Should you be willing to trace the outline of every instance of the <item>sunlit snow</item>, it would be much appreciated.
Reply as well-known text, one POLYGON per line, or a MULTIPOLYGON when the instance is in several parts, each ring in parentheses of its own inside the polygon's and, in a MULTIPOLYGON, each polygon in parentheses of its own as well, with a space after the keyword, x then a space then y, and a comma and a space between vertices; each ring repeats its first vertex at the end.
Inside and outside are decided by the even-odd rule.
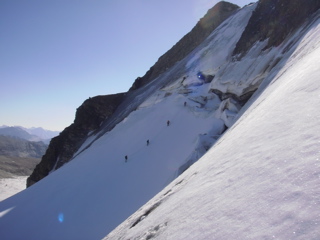
POLYGON ((320 239, 320 114, 317 108, 320 104, 319 60, 320 52, 320 25, 318 20, 297 44, 295 50, 279 71, 274 72, 265 79, 266 90, 248 103, 244 113, 232 128, 217 142, 215 146, 187 171, 178 178, 107 236, 105 239, 320 239))

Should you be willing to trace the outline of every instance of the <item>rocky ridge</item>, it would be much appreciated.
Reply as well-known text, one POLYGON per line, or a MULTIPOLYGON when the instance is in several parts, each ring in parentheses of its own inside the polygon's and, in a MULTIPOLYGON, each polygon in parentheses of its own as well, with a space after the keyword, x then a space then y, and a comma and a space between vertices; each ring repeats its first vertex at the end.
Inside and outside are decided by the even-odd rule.
POLYGON ((195 27, 188 33, 179 41, 168 51, 158 59, 158 60, 147 72, 143 77, 138 77, 133 84, 130 90, 135 90, 145 85, 173 66, 177 62, 183 59, 190 53, 202 42, 211 34, 213 30, 217 28, 218 26, 238 9, 239 9, 239 6, 224 1, 220 1, 222 2, 217 3, 213 8, 209 9, 205 16, 199 20, 195 27))
POLYGON ((253 13, 247 26, 236 46, 233 53, 234 55, 238 55, 238 60, 247 53, 254 43, 268 39, 268 42, 264 49, 264 50, 275 46, 279 46, 289 35, 294 33, 301 25, 307 19, 320 8, 320 0, 314 0, 303 1, 299 0, 260 0, 254 12, 253 13))
POLYGON ((105 120, 112 115, 124 98, 125 93, 113 94, 115 95, 98 96, 88 99, 77 109, 74 123, 62 131, 59 136, 52 139, 47 150, 40 163, 36 167, 33 172, 27 180, 27 187, 47 176, 50 172, 59 168, 72 159, 74 153, 78 150, 82 143, 90 133, 98 129, 105 120))

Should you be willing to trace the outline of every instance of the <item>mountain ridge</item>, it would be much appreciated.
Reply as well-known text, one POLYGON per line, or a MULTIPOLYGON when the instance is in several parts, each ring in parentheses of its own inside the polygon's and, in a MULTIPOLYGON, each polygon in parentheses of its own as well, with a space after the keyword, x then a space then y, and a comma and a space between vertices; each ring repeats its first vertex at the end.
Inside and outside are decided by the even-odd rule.
POLYGON ((246 28, 236 46, 232 55, 237 55, 241 58, 249 49, 254 43, 258 41, 262 42, 268 39, 268 43, 266 44, 265 49, 278 46, 282 43, 289 34, 293 34, 305 21, 309 17, 317 11, 320 7, 320 1, 316 0, 312 0, 303 2, 299 0, 260 0, 246 28))
POLYGON ((149 69, 143 77, 138 77, 134 82, 132 86, 129 91, 135 90, 145 85, 173 66, 177 62, 184 58, 198 46, 201 42, 205 40, 211 32, 219 26, 222 22, 236 12, 240 7, 234 4, 224 1, 220 1, 210 9, 207 12, 198 22, 195 27, 192 28, 192 30, 179 40, 175 45, 159 58, 157 62, 149 69))
POLYGON ((34 128, 36 127, 31 128, 27 128, 20 126, 5 126, 5 125, 0 127, 0 135, 16 137, 30 141, 42 141, 47 144, 50 142, 50 139, 58 135, 60 131, 53 131, 44 129, 40 127, 34 128))
POLYGON ((58 136, 53 138, 50 143, 47 150, 40 163, 36 167, 32 173, 27 179, 27 188, 46 176, 52 171, 56 170, 70 160, 75 152, 76 152, 86 137, 92 132, 98 129, 103 121, 111 115, 122 101, 126 93, 121 93, 119 94, 92 97, 88 99, 77 109, 74 123, 62 131, 58 136))

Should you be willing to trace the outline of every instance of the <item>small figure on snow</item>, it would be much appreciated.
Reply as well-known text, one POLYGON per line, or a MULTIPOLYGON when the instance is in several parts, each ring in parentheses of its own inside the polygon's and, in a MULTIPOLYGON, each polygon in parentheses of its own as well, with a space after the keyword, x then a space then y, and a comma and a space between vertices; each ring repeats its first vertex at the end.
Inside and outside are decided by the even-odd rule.
POLYGON ((170 121, 168 120, 167 122, 167 126, 169 126, 170 125, 170 121))
POLYGON ((148 146, 150 142, 148 138, 147 142, 147 146, 148 146))
POLYGON ((185 100, 184 105, 185 108, 187 104, 187 103, 185 100))
POLYGON ((125 162, 127 162, 128 158, 127 154, 125 157, 125 162))

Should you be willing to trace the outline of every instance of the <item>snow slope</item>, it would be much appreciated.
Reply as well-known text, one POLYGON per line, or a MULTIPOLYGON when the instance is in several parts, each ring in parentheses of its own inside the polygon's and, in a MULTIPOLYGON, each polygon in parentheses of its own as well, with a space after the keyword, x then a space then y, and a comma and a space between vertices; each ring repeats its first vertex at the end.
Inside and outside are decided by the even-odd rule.
POLYGON ((8 239, 18 239, 22 236, 27 236, 28 239, 97 239, 103 237, 176 177, 180 166, 195 148, 199 134, 209 132, 213 135, 220 134, 224 128, 223 122, 213 117, 214 112, 210 113, 196 114, 192 111, 193 104, 183 107, 184 96, 170 96, 155 103, 153 98, 148 101, 110 132, 99 139, 90 148, 60 170, 54 172, 48 177, 19 194, 1 203, 1 212, 9 207, 13 209, 0 219, 0 228, 2 233, 6 229, 4 236, 8 239), (145 146, 147 139, 151 140, 149 146, 145 146), (64 216, 64 220, 59 222, 60 216, 64 216), (170 126, 167 126, 166 120, 170 120, 170 126), (126 163, 124 156, 129 155, 126 163), (18 227, 20 231, 13 231, 18 227))
POLYGON ((247 110, 226 134, 196 163, 106 237, 105 239, 281 239, 320 239, 320 113, 317 109, 320 105, 320 70, 319 66, 320 54, 320 22, 319 17, 302 39, 296 43, 295 50, 279 72, 272 74, 265 80, 266 90, 254 99, 246 106, 247 110))
MULTIPOLYGON (((212 234, 212 220, 222 218, 226 220, 215 223, 222 228, 225 223, 231 229, 230 234, 236 234, 236 228, 242 229, 244 219, 251 216, 251 211, 246 212, 242 211, 248 202, 248 195, 253 197, 254 211, 259 203, 256 197, 274 193, 268 201, 274 196, 285 191, 286 187, 276 188, 269 185, 271 177, 282 182, 285 175, 276 179, 282 171, 295 177, 300 170, 291 172, 283 169, 277 170, 273 168, 277 161, 272 156, 272 151, 282 155, 280 144, 276 150, 272 144, 283 139, 278 135, 284 124, 279 115, 269 113, 269 109, 260 110, 252 105, 250 115, 245 114, 209 152, 205 153, 225 130, 225 126, 231 126, 240 110, 239 104, 231 99, 221 100, 211 89, 225 89, 234 90, 236 95, 240 96, 263 81, 264 86, 276 76, 280 77, 274 84, 276 98, 283 104, 281 111, 293 111, 289 119, 299 119, 296 111, 304 112, 303 94, 297 96, 300 105, 291 105, 286 100, 291 92, 287 90, 283 93, 276 88, 289 73, 295 77, 297 73, 289 69, 303 69, 306 75, 319 73, 299 65, 302 60, 309 63, 311 57, 316 63, 319 34, 318 24, 314 24, 306 32, 312 34, 303 41, 300 38, 305 32, 298 32, 295 36, 297 44, 305 44, 305 49, 297 48, 298 54, 307 54, 304 58, 300 57, 287 61, 293 50, 282 53, 281 49, 273 49, 258 55, 264 43, 258 44, 239 62, 232 61, 231 53, 246 25, 256 5, 250 5, 240 10, 226 21, 215 31, 191 54, 153 82, 142 100, 134 99, 139 107, 113 128, 97 139, 92 136, 87 141, 73 160, 31 187, 8 199, 0 202, 0 236, 5 239, 100 239, 105 236, 184 171, 183 175, 111 234, 108 239, 141 237, 148 239, 154 235, 162 239, 206 239, 205 234, 212 234), (191 228, 185 233, 197 235, 179 235, 179 229, 183 231, 191 226, 182 223, 186 222, 193 223, 198 220, 198 230, 192 233, 191 228), (212 82, 204 83, 197 78, 198 71, 215 76, 212 82), (273 135, 269 135, 275 120, 280 122, 273 135), (200 162, 188 169, 202 154, 206 154, 200 162), (189 211, 193 213, 187 218, 181 214, 189 211), (247 75, 239 82, 235 76, 247 75), (224 216, 224 212, 240 218, 224 216), (258 183, 252 186, 248 185, 257 179, 258 183), (269 153, 269 158, 263 156, 264 151, 269 153), (206 212, 216 213, 209 216, 206 212), (265 145, 262 141, 270 140, 265 145), (167 208, 163 203, 168 201, 167 208), (147 139, 150 143, 147 147, 147 139)), ((288 124, 286 144, 291 142, 295 148, 297 135, 290 141, 292 127, 298 126, 294 123, 288 124)), ((247 228, 238 234, 256 233, 248 221, 247 228)), ((279 106, 272 101, 265 107, 270 107, 270 111, 279 106)), ((311 196, 309 192, 301 190, 303 199, 311 196)), ((225 233, 222 229, 216 239, 229 239, 221 236, 225 233)), ((287 152, 292 158, 299 155, 295 152, 287 152)), ((261 214, 267 212, 263 200, 261 214)), ((274 214, 273 220, 281 220, 279 211, 279 215, 274 214)), ((291 167, 302 167, 295 160, 291 167)), ((309 130, 308 134, 316 134, 317 126, 313 126, 315 132, 309 130)), ((315 137, 311 135, 308 143, 313 144, 315 137)), ((268 227, 268 222, 262 218, 261 223, 268 227)), ((281 158, 280 166, 286 166, 281 158)), ((314 175, 315 181, 319 180, 318 175, 314 175)), ((291 216, 282 219, 292 220, 291 216)), ((286 43, 279 48, 286 48, 286 43)), ((303 85, 296 84, 298 89, 303 85)), ((249 219, 253 222, 258 219, 249 219)))

